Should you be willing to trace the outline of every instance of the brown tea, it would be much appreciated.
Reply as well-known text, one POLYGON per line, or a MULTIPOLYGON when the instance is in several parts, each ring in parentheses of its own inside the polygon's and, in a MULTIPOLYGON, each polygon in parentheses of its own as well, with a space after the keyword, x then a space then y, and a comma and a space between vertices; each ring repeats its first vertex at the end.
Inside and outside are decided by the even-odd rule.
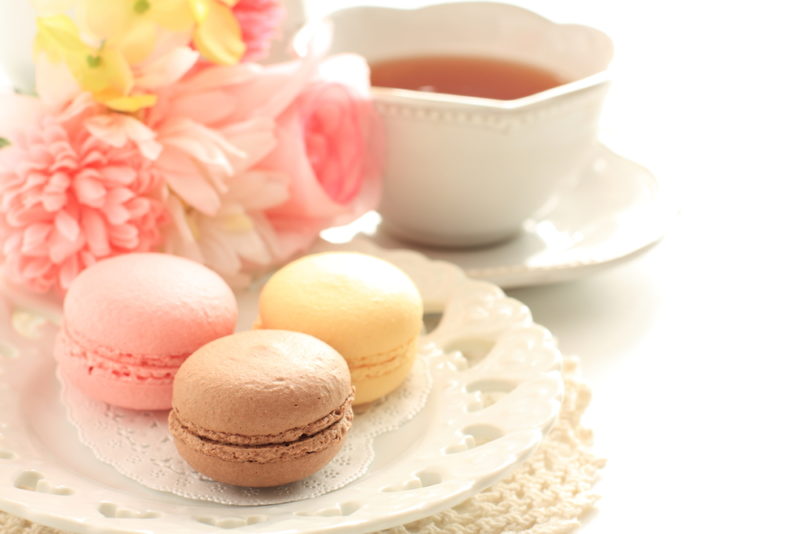
POLYGON ((378 87, 395 88, 506 100, 515 99, 530 95, 561 85, 565 82, 549 71, 524 63, 487 57, 438 55, 430 56, 406 57, 371 63, 371 77, 372 85, 378 87))

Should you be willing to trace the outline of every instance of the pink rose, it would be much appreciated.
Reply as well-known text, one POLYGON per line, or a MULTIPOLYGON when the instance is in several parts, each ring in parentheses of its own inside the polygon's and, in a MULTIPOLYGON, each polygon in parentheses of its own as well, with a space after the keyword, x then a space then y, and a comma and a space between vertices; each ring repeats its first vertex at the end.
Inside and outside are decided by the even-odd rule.
POLYGON ((288 174, 290 178, 289 200, 281 205, 268 211, 268 218, 278 231, 284 231, 293 236, 292 255, 309 246, 323 228, 349 223, 377 206, 381 190, 379 177, 381 145, 380 132, 368 92, 369 84, 368 69, 364 60, 355 56, 340 56, 325 63, 321 68, 322 76, 307 86, 291 106, 278 117, 276 127, 276 149, 266 157, 265 166, 288 174), (344 82, 325 74, 332 72, 344 82))

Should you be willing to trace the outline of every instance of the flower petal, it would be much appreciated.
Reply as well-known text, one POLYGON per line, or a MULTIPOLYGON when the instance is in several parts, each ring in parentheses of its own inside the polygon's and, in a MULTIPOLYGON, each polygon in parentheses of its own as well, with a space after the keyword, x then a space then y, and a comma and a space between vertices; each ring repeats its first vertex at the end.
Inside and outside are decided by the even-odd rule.
POLYGON ((170 126, 162 129, 162 135, 159 140, 166 146, 178 149, 204 167, 208 178, 219 192, 227 192, 227 187, 224 182, 224 177, 229 177, 234 174, 231 157, 243 157, 244 154, 215 131, 211 129, 187 120, 176 120, 170 126))
POLYGON ((133 192, 126 188, 122 188, 118 187, 111 190, 108 195, 108 202, 116 204, 122 204, 126 202, 135 196, 133 192))
POLYGON ((118 165, 104 167, 101 171, 101 175, 104 180, 113 184, 128 185, 132 183, 137 178, 136 171, 132 168, 118 165))
POLYGON ((52 226, 48 224, 39 223, 41 224, 34 224, 26 228, 22 234, 23 238, 21 249, 24 254, 29 255, 41 255, 33 253, 46 242, 52 230, 52 226))
POLYGON ((104 94, 98 95, 98 99, 111 109, 123 112, 135 112, 147 108, 153 107, 157 100, 157 96, 150 94, 142 94, 130 96, 117 96, 114 94, 104 94))
POLYGON ((180 79, 192 68, 199 58, 199 54, 195 51, 187 47, 178 47, 165 55, 157 58, 147 64, 142 68, 143 73, 136 77, 136 86, 146 90, 155 89, 168 86, 176 82, 180 79))
POLYGON ((56 215, 55 222, 55 227, 58 232, 67 239, 71 241, 77 240, 80 235, 80 228, 77 221, 65 211, 61 211, 56 215))
POLYGON ((191 93, 177 100, 174 104, 171 110, 172 115, 178 117, 184 117, 198 123, 205 125, 210 125, 222 121, 232 114, 237 108, 237 104, 226 91, 221 89, 215 91, 213 90, 191 93))
POLYGON ((109 232, 111 243, 118 247, 129 250, 135 250, 139 245, 139 239, 138 232, 134 226, 127 224, 124 225, 112 226, 109 232))
POLYGON ((80 271, 79 261, 77 256, 72 256, 62 263, 59 270, 59 284, 61 289, 66 290, 80 271))
POLYGON ((78 200, 80 203, 87 206, 98 207, 102 206, 105 201, 106 189, 101 183, 89 177, 79 176, 76 180, 75 189, 78 200))
POLYGON ((48 247, 50 259, 53 263, 59 264, 80 249, 83 245, 83 237, 79 234, 75 240, 66 238, 61 232, 53 232, 48 241, 48 247))
POLYGON ((112 230, 116 225, 121 225, 128 222, 131 218, 130 214, 124 206, 118 204, 106 203, 102 208, 102 212, 108 221, 112 226, 112 230))
POLYGON ((238 22, 229 8, 215 1, 200 1, 194 0, 194 4, 198 6, 197 10, 202 12, 197 17, 197 23, 193 40, 195 46, 205 58, 215 63, 226 65, 233 65, 238 63, 244 54, 245 48, 238 22))
POLYGON ((51 267, 51 264, 44 258, 37 258, 25 263, 24 270, 24 277, 28 279, 33 279, 42 277, 51 267))
POLYGON ((208 215, 213 215, 219 210, 221 203, 218 192, 212 187, 204 177, 202 171, 189 156, 174 148, 167 147, 157 162, 158 167, 162 170, 168 185, 182 200, 199 211, 208 215))
POLYGON ((100 214, 93 210, 88 210, 83 213, 82 220, 82 225, 88 246, 92 254, 97 257, 106 257, 110 252, 107 229, 105 222, 100 214))

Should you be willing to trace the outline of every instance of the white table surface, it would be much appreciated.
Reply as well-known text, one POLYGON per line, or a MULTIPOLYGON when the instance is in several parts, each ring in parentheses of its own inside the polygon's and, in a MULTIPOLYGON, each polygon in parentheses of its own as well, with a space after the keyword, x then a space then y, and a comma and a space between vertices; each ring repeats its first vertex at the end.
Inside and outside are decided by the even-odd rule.
MULTIPOLYGON (((564 352, 579 354, 595 397, 586 421, 596 430, 596 451, 609 459, 598 488, 603 497, 579 534, 726 532, 800 532, 796 511, 800 493, 800 364, 800 282, 800 198, 800 133, 800 37, 794 3, 775 0, 756 3, 676 0, 656 3, 627 0, 519 1, 555 21, 585 23, 602 29, 615 40, 614 83, 603 118, 601 139, 614 150, 649 167, 680 199, 681 214, 667 238, 650 253, 630 263, 577 282, 509 292, 530 306, 536 319, 557 334, 564 352)), ((313 10, 323 2, 306 0, 313 10)))
MULTIPOLYGON (((800 532, 795 509, 800 498, 799 424, 800 392, 800 282, 800 216, 798 211, 800 135, 800 36, 793 2, 772 0, 756 3, 676 0, 658 3, 629 0, 519 0, 554 21, 586 23, 606 31, 615 42, 614 83, 603 119, 601 140, 614 150, 649 167, 679 197, 682 212, 667 238, 648 254, 624 265, 580 281, 509 292, 530 306, 536 319, 557 334, 564 352, 580 355, 595 398, 586 420, 596 432, 596 451, 610 460, 597 487, 603 498, 579 532, 583 534, 718 532, 800 532)), ((306 0, 312 9, 319 9, 323 0, 306 0)), ((325 1, 324 10, 347 2, 325 1)))

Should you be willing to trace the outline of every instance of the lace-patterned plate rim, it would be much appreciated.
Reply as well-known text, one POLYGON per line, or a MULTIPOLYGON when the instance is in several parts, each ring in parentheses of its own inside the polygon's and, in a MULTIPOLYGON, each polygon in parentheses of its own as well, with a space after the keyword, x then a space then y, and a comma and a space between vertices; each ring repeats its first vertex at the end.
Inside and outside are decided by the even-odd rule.
POLYGON ((557 416, 563 394, 560 353, 550 332, 533 322, 528 309, 491 284, 469 279, 454 265, 432 261, 413 251, 372 251, 403 268, 419 286, 429 310, 445 311, 438 326, 428 336, 438 347, 432 369, 449 373, 454 379, 435 383, 430 399, 423 412, 396 431, 380 436, 375 443, 376 457, 368 472, 359 480, 330 494, 298 503, 242 508, 192 501, 141 487, 89 455, 58 405, 58 389, 51 358, 42 357, 42 345, 48 345, 51 327, 47 322, 39 338, 13 337, 15 355, 0 355, 0 405, 7 407, 0 416, 0 509, 45 525, 77 532, 108 532, 199 533, 235 529, 263 532, 368 532, 416 520, 457 504, 501 478, 528 457, 557 416))

